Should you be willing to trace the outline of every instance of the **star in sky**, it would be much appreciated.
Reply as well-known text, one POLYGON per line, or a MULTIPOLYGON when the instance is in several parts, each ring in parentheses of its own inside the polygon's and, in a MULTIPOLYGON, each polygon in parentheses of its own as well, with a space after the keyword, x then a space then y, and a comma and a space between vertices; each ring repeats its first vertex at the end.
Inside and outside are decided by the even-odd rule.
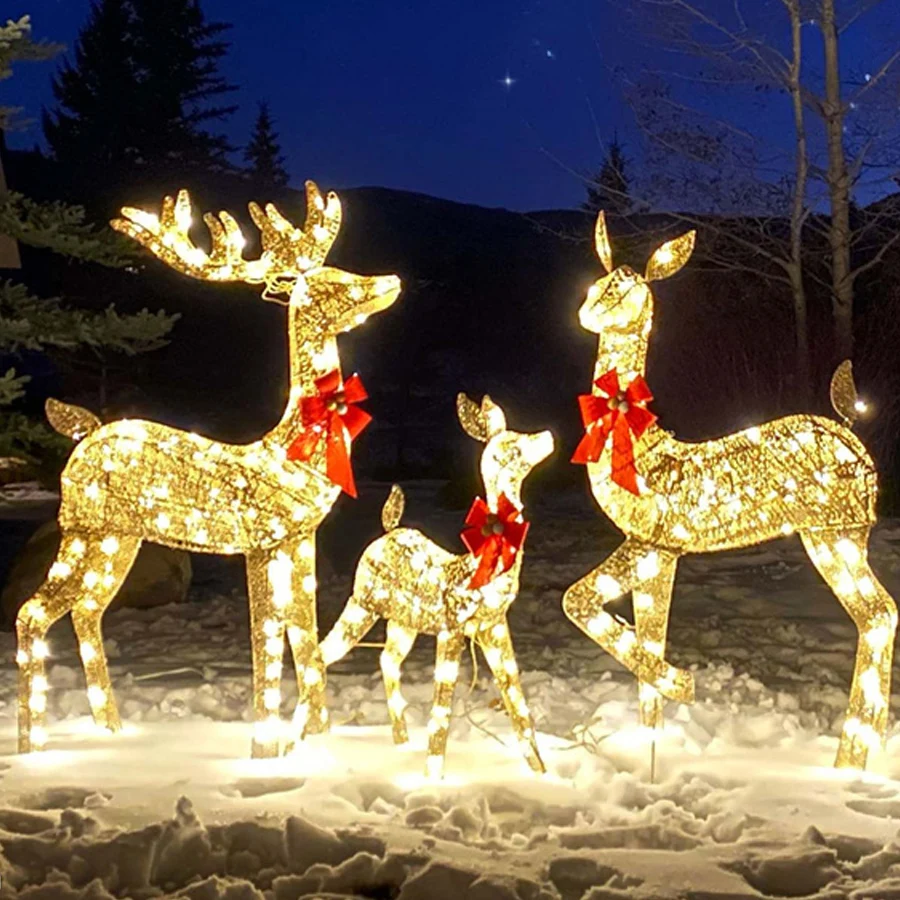
POLYGON ((499 82, 509 91, 516 82, 516 79, 512 77, 508 71, 507 71, 503 78, 499 82))

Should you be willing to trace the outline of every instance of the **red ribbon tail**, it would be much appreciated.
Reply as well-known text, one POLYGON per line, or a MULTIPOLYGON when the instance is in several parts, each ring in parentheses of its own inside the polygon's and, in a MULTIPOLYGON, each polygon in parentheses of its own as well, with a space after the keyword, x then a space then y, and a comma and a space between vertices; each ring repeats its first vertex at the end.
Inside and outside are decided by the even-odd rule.
POLYGON ((636 471, 633 452, 633 445, 629 427, 624 415, 619 415, 613 427, 612 480, 617 484, 634 494, 639 496, 639 491, 636 479, 636 471))
POLYGON ((478 567, 469 584, 469 589, 476 589, 481 587, 487 583, 492 577, 501 551, 500 542, 495 535, 487 540, 483 546, 478 567))
POLYGON ((602 418, 597 420, 592 428, 587 431, 576 448, 571 461, 577 464, 584 464, 597 462, 601 456, 611 429, 608 414, 602 418))
POLYGON ((591 461, 593 440, 593 435, 589 434, 585 434, 577 446, 575 451, 570 461, 575 464, 586 464, 591 461))

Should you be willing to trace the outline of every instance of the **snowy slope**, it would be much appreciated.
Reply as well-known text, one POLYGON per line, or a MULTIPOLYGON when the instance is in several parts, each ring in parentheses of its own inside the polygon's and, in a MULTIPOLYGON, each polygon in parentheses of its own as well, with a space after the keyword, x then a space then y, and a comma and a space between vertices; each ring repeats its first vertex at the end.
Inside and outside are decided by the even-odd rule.
MULTIPOLYGON (((249 650, 245 594, 207 584, 183 607, 113 613, 105 621, 113 678, 127 733, 111 737, 92 732, 70 627, 61 623, 51 633, 50 751, 30 757, 15 757, 13 636, 0 634, 0 898, 150 897, 229 898, 328 896, 400 897, 404 900, 727 898, 770 896, 900 898, 900 780, 900 736, 892 724, 892 737, 866 776, 831 770, 856 646, 853 627, 793 539, 738 553, 688 559, 678 571, 670 632, 670 658, 697 671, 697 704, 691 708, 668 704, 666 729, 656 744, 655 778, 650 777, 651 747, 637 723, 637 690, 632 678, 564 619, 559 605, 563 589, 602 559, 618 540, 580 500, 562 497, 532 509, 521 593, 510 620, 527 698, 537 720, 549 776, 535 779, 520 762, 482 661, 473 689, 471 659, 465 657, 444 783, 427 784, 421 779, 434 640, 421 637, 404 670, 413 746, 398 752, 392 745, 375 649, 358 649, 333 668, 328 686, 334 728, 278 761, 248 761, 249 650)), ((885 523, 872 538, 872 564, 890 591, 900 596, 900 523, 885 523)), ((326 627, 341 610, 351 571, 320 585, 320 617, 326 627)), ((459 516, 446 514, 435 521, 449 531, 459 516)), ((285 716, 296 693, 286 679, 285 716)))

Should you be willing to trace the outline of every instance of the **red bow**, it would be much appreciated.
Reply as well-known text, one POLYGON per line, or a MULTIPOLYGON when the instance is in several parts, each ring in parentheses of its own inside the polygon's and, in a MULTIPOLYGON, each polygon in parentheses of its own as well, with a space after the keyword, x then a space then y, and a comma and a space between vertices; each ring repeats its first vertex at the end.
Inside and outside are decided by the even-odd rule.
POLYGON ((634 438, 639 438, 657 418, 645 405, 654 398, 641 375, 636 376, 624 391, 620 389, 617 371, 612 369, 597 379, 594 384, 600 394, 580 395, 578 399, 586 432, 572 458, 573 463, 597 462, 609 438, 612 433, 612 480, 635 495, 639 494, 636 478, 633 447, 634 438))
POLYGON ((519 520, 521 513, 505 495, 501 494, 498 500, 497 511, 493 512, 482 498, 476 497, 465 520, 467 527, 461 533, 461 538, 473 556, 480 557, 480 563, 469 585, 469 589, 477 589, 512 566, 516 554, 523 544, 530 524, 519 520), (499 572, 493 572, 500 562, 499 572))
POLYGON ((329 479, 352 497, 357 496, 350 459, 350 445, 371 420, 371 415, 353 405, 368 398, 360 378, 355 374, 342 383, 341 372, 337 369, 316 380, 317 395, 301 397, 298 403, 303 430, 287 450, 287 459, 307 462, 324 436, 326 443, 326 472, 329 479))

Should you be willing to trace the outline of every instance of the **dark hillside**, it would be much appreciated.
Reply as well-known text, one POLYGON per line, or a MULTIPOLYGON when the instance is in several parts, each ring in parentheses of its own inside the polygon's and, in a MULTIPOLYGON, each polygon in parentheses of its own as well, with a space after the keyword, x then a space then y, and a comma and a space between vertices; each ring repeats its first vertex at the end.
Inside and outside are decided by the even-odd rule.
MULTIPOLYGON (((588 286, 601 273, 590 242, 594 222, 581 212, 550 211, 526 215, 381 188, 344 189, 344 226, 329 262, 359 272, 396 272, 406 287, 397 305, 342 339, 344 371, 359 370, 369 391, 376 424, 359 440, 356 466, 361 472, 393 476, 450 475, 468 469, 469 455, 458 458, 467 441, 456 423, 453 400, 458 390, 496 395, 522 428, 550 425, 561 439, 555 469, 560 478, 570 474, 565 463, 580 432, 574 395, 588 388, 594 361, 594 338, 579 328, 576 313, 588 286)), ((185 278, 148 259, 137 274, 63 265, 42 253, 24 253, 34 288, 81 298, 86 305, 102 307, 113 301, 125 309, 160 306, 182 314, 170 348, 135 360, 119 360, 109 379, 115 387, 108 415, 141 414, 235 441, 252 439, 270 426, 281 413, 286 387, 285 309, 261 300, 255 290, 238 286, 211 286, 185 278)), ((792 335, 790 300, 760 278, 712 270, 703 258, 704 236, 701 229, 696 258, 682 274, 657 286, 656 322, 648 377, 663 423, 688 440, 709 437, 799 408, 790 378, 792 335)), ((888 273, 900 270, 897 260, 887 259, 861 291, 857 372, 860 385, 878 407, 890 412, 900 379, 888 323, 899 318, 900 297, 888 273)), ((255 197, 244 181, 217 177, 194 191, 197 207, 230 209, 252 237, 245 201, 275 199, 289 219, 303 221, 303 193, 287 190, 278 198, 255 197)), ((617 260, 641 269, 652 247, 679 230, 660 216, 628 224, 612 222, 617 260)), ((826 337, 828 298, 813 294, 812 325, 817 367, 816 410, 827 411, 827 383, 832 364, 826 337)), ((47 381, 48 389, 97 407, 83 377, 64 373, 47 381)), ((889 415, 870 424, 867 437, 887 463, 892 458, 895 428, 889 415)), ((33 181, 38 170, 31 155, 10 154, 10 183, 33 181)), ((154 208, 164 192, 144 186, 121 201, 154 208)))

